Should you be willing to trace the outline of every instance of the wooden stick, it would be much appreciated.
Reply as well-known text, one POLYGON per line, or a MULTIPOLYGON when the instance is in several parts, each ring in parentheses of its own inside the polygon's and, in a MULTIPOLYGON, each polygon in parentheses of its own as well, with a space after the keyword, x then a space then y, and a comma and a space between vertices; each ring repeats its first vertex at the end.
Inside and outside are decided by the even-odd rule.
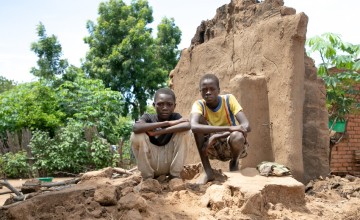
POLYGON ((113 171, 117 173, 124 174, 132 175, 133 173, 133 172, 126 170, 122 168, 120 168, 115 167, 114 166, 113 171))
POLYGON ((8 191, 4 192, 0 192, 0 195, 9 194, 14 192, 11 191, 8 191))
POLYGON ((80 175, 71 173, 66 172, 58 171, 57 172, 53 172, 55 173, 53 174, 60 175, 58 174, 65 175, 73 177, 76 177, 80 175))
POLYGON ((139 168, 136 166, 134 167, 129 170, 129 172, 133 172, 139 168))
POLYGON ((49 182, 41 182, 40 184, 28 183, 24 183, 23 186, 36 186, 40 185, 42 187, 48 187, 61 186, 65 185, 74 184, 78 183, 80 180, 80 178, 73 178, 75 179, 65 180, 66 181, 53 182, 47 183, 49 182))
POLYGON ((24 195, 16 189, 5 179, 2 181, 0 181, 0 185, 2 185, 6 187, 16 194, 16 197, 14 197, 14 200, 19 201, 23 200, 24 199, 24 195))

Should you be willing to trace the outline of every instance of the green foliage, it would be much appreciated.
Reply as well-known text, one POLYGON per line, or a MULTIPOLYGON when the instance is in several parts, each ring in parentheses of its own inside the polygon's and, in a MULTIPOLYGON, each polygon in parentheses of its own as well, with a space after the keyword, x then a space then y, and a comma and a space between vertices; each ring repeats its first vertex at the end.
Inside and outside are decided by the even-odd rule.
POLYGON ((116 166, 116 162, 117 162, 119 158, 119 154, 118 153, 111 150, 110 145, 103 140, 97 137, 92 141, 90 148, 91 148, 91 154, 92 160, 95 165, 97 169, 109 166, 116 166))
POLYGON ((14 153, 10 152, 3 155, 0 155, 0 176, 4 176, 7 178, 20 178, 29 177, 31 169, 27 161, 27 155, 25 151, 19 151, 21 152, 14 153))
POLYGON ((16 84, 13 80, 9 80, 2 76, 0 76, 0 93, 5 92, 3 91, 7 91, 9 90, 15 86, 16 86, 16 84))
POLYGON ((30 147, 35 159, 34 168, 38 169, 42 174, 52 173, 56 171, 62 171, 74 173, 84 172, 85 171, 96 168, 98 169, 109 166, 115 166, 119 158, 118 153, 111 150, 110 145, 105 139, 95 136, 91 142, 86 141, 84 133, 86 126, 82 123, 74 120, 70 120, 66 127, 62 128, 52 139, 47 132, 39 131, 35 131, 30 142, 30 147))
POLYGON ((146 0, 133 0, 130 5, 126 5, 122 0, 109 0, 111 1, 101 3, 99 7, 99 16, 96 24, 90 20, 87 24, 87 28, 89 32, 90 36, 85 38, 85 42, 90 45, 90 50, 87 54, 83 67, 90 77, 95 78, 102 79, 106 87, 108 87, 123 94, 125 101, 125 107, 123 110, 123 115, 127 115, 131 108, 132 111, 132 118, 136 118, 146 110, 146 101, 153 96, 156 90, 165 84, 170 70, 174 68, 178 57, 177 45, 180 41, 181 34, 179 29, 175 26, 173 20, 164 19, 158 29, 159 30, 158 39, 154 40, 151 34, 152 30, 146 26, 153 21, 152 13, 152 9, 146 0))
POLYGON ((158 24, 157 31, 158 29, 156 42, 158 51, 157 56, 160 63, 161 67, 167 71, 171 71, 176 65, 180 54, 180 50, 178 50, 178 46, 181 40, 181 30, 176 26, 173 18, 169 19, 164 17, 159 25, 158 24))
POLYGON ((52 173, 55 171, 64 171, 73 173, 77 173, 85 170, 87 165, 90 164, 90 160, 89 143, 84 140, 84 130, 82 124, 72 120, 68 124, 67 126, 63 128, 56 134, 54 138, 50 138, 48 132, 38 131, 34 132, 30 143, 30 147, 35 159, 34 167, 43 173, 52 173))
POLYGON ((56 87, 45 85, 40 82, 21 84, 8 91, 0 94, 0 136, 4 139, 6 131, 18 131, 24 128, 30 128, 33 132, 33 136, 30 144, 35 161, 34 167, 43 174, 61 171, 78 173, 89 169, 113 165, 120 156, 113 153, 109 154, 110 143, 117 144, 121 138, 129 138, 132 126, 132 118, 120 116, 123 103, 121 93, 105 88, 101 80, 88 79, 74 70, 75 76, 71 76, 72 81, 68 81, 63 78, 53 82, 60 84, 56 87), (85 140, 84 131, 86 127, 95 127, 102 138, 106 138, 105 142, 99 142, 96 138, 90 143, 85 140))
POLYGON ((33 132, 31 140, 29 146, 31 149, 32 154, 35 160, 35 162, 33 165, 34 169, 38 170, 39 172, 40 173, 46 175, 47 172, 56 169, 53 164, 52 160, 52 156, 56 155, 56 153, 52 149, 55 144, 53 139, 51 139, 48 132, 38 130, 33 132))
POLYGON ((124 139, 129 139, 132 131, 133 124, 133 120, 129 117, 120 117, 118 120, 116 125, 118 137, 120 137, 124 139))
POLYGON ((58 103, 55 92, 54 90, 38 82, 21 84, 8 91, 4 92, 0 94, 0 132, 4 133, 6 131, 17 131, 23 128, 30 128, 31 130, 38 129, 48 131, 53 133, 55 129, 61 125, 64 115, 58 108, 58 103))
MULTIPOLYGON (((35 52, 38 57, 37 68, 32 68, 31 72, 41 79, 37 82, 21 84, 17 85, 13 82, 0 77, 0 139, 6 139, 6 132, 13 132, 20 131, 24 128, 29 128, 33 133, 30 145, 35 160, 33 168, 38 170, 43 175, 57 171, 76 173, 96 168, 115 165, 120 157, 118 153, 111 150, 110 144, 118 144, 129 138, 132 130, 132 117, 124 117, 124 97, 119 91, 113 91, 105 86, 101 79, 90 79, 86 77, 82 69, 72 66, 68 67, 67 61, 61 58, 61 46, 54 35, 47 37, 44 25, 40 23, 37 29, 39 40, 32 44, 31 50, 35 52), (85 139, 85 132, 89 127, 95 130, 92 142, 85 139)), ((146 7, 147 1, 140 1, 128 8, 128 12, 137 13, 138 18, 129 17, 129 24, 137 24, 132 33, 132 39, 137 39, 136 47, 141 47, 153 41, 149 29, 145 28, 146 24, 152 21, 151 9, 146 7), (144 32, 144 39, 140 36, 144 32)), ((0 172, 12 177, 23 175, 22 161, 26 161, 26 155, 21 153, 13 155, 7 153, 6 157, 0 156, 0 172)), ((127 43, 124 41, 123 45, 117 45, 124 51, 138 55, 125 57, 130 64, 132 59, 142 59, 141 54, 144 50, 135 51, 126 47, 127 43)), ((109 12, 105 6, 101 9, 105 16, 109 12)), ((134 65, 128 68, 136 67, 137 71, 144 64, 134 65)), ((108 27, 114 31, 123 32, 116 27, 108 27)), ((144 97, 148 96, 148 90, 144 92, 144 97)), ((138 87, 143 89, 141 83, 137 83, 138 87)), ((114 16, 118 11, 110 12, 114 16)), ((108 50, 108 43, 103 49, 108 50)), ((117 42, 116 34, 113 39, 117 42)), ((31 169, 27 166, 27 172, 31 169)), ((126 33, 130 31, 130 26, 126 33)))
POLYGON ((122 159, 128 160, 128 161, 132 162, 134 161, 131 161, 135 159, 133 155, 132 154, 131 143, 129 139, 125 141, 123 146, 121 147, 123 148, 122 152, 123 156, 122 154, 122 159))
POLYGON ((37 26, 37 33, 39 38, 38 42, 34 42, 31 46, 31 50, 38 56, 38 62, 37 60, 38 69, 34 67, 31 69, 31 73, 35 76, 39 77, 40 79, 45 80, 51 82, 57 77, 55 76, 63 74, 68 65, 67 60, 61 58, 62 52, 62 48, 55 35, 48 37, 46 34, 45 26, 41 23, 37 26))
POLYGON ((354 90, 353 85, 360 82, 360 73, 359 75, 360 65, 359 55, 360 53, 360 45, 355 45, 348 43, 344 43, 338 35, 330 33, 325 33, 325 34, 311 38, 306 42, 310 48, 310 53, 319 53, 322 62, 318 67, 318 74, 325 82, 327 90, 326 99, 330 119, 341 120, 345 119, 347 114, 354 108, 359 108, 359 103, 357 103, 355 97, 359 91, 354 90), (331 72, 332 67, 339 71, 331 72))
POLYGON ((79 77, 79 76, 84 78, 84 74, 85 75, 82 69, 77 67, 73 65, 70 65, 65 71, 61 78, 56 78, 54 82, 53 83, 52 87, 54 88, 58 88, 59 87, 63 84, 68 81, 73 82, 79 77))
POLYGON ((147 105, 146 110, 147 113, 152 114, 156 114, 156 111, 153 105, 147 105))
POLYGON ((72 118, 82 123, 88 127, 96 127, 101 135, 112 143, 116 143, 119 138, 116 134, 118 118, 122 112, 124 104, 123 99, 120 93, 106 88, 105 87, 101 80, 93 79, 88 79, 81 75, 79 75, 72 81, 66 81, 62 84, 61 84, 57 90, 59 102, 62 111, 66 113, 67 118, 72 118))

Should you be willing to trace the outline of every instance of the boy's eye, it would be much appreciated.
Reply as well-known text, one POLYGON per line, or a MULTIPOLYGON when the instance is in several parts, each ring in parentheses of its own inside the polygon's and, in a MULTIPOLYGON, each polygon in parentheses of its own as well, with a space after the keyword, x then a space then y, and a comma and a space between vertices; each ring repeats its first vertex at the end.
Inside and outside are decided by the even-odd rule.
POLYGON ((208 91, 212 92, 216 90, 216 88, 211 88, 213 87, 209 88, 203 88, 200 90, 202 93, 206 93, 208 91))
POLYGON ((171 107, 175 104, 171 103, 157 103, 156 105, 159 107, 165 107, 163 106, 170 107, 171 107))

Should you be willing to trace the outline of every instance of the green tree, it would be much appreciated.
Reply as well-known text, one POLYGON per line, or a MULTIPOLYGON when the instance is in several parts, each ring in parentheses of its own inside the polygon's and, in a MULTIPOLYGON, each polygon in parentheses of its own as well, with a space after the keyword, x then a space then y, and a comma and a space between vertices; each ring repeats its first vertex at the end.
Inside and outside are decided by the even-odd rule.
POLYGON ((16 86, 16 84, 13 80, 9 80, 2 76, 0 76, 0 93, 4 92, 5 91, 9 90, 15 86, 16 86))
POLYGON ((110 143, 117 143, 118 139, 116 128, 118 119, 122 112, 124 104, 122 95, 118 91, 113 91, 105 87, 103 83, 100 79, 89 79, 80 74, 72 81, 66 81, 58 87, 57 92, 60 109, 65 113, 67 118, 72 118, 82 123, 87 127, 96 127, 102 137, 107 139, 110 143))
POLYGON ((56 78, 56 79, 53 83, 53 88, 57 88, 59 87, 66 82, 71 81, 69 82, 74 82, 77 78, 79 76, 83 76, 85 75, 82 68, 77 67, 73 65, 69 65, 67 69, 65 70, 64 74, 62 74, 61 78, 56 78))
POLYGON ((350 111, 355 108, 359 108, 360 106, 355 98, 359 91, 354 89, 354 84, 360 82, 360 76, 359 72, 360 68, 360 62, 359 58, 360 52, 360 45, 355 45, 350 43, 346 43, 341 40, 340 36, 332 33, 325 33, 325 34, 311 38, 306 42, 310 48, 310 54, 315 53, 320 54, 321 62, 318 67, 318 74, 325 82, 327 91, 326 98, 326 102, 329 114, 329 118, 335 120, 343 120, 350 111), (332 68, 336 68, 336 72, 331 71, 332 68))
POLYGON ((178 61, 180 53, 180 50, 178 50, 178 46, 181 40, 181 30, 176 26, 173 18, 169 19, 165 17, 157 27, 157 37, 156 42, 158 51, 157 58, 160 62, 161 67, 167 71, 171 71, 176 65, 178 61))
POLYGON ((44 25, 41 22, 37 27, 37 32, 39 39, 37 42, 32 43, 31 50, 39 57, 37 62, 38 68, 33 67, 30 72, 35 76, 39 77, 42 80, 52 81, 56 79, 56 75, 60 75, 64 73, 68 65, 67 59, 61 59, 62 53, 62 48, 55 35, 48 37, 46 34, 46 30, 44 25))
POLYGON ((27 83, 21 84, 8 91, 4 92, 0 94, 0 132, 4 133, 7 131, 19 131, 23 128, 30 128, 31 130, 38 129, 54 133, 55 129, 62 125, 64 114, 59 109, 59 105, 55 91, 51 88, 39 82, 33 82, 31 83, 27 83))
POLYGON ((146 0, 133 0, 130 5, 126 5, 122 0, 111 0, 107 2, 100 3, 97 24, 91 21, 86 24, 90 35, 83 40, 89 45, 90 49, 86 56, 86 60, 83 65, 85 71, 90 77, 95 78, 102 79, 106 86, 123 94, 125 101, 125 106, 123 115, 127 115, 131 109, 133 118, 136 118, 145 111, 148 99, 152 97, 157 89, 165 84, 169 71, 174 68, 178 54, 175 49, 180 41, 180 31, 174 24, 173 20, 164 19, 159 28, 159 39, 155 40, 151 34, 152 30, 146 26, 153 21, 152 13, 152 9, 146 0), (171 50, 166 54, 166 50, 171 50))

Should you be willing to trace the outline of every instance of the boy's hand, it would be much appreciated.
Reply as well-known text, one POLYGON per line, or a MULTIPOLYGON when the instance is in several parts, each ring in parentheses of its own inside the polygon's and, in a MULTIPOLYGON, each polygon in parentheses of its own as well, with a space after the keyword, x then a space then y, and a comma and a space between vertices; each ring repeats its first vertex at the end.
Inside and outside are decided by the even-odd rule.
POLYGON ((148 136, 156 136, 156 131, 148 131, 146 132, 148 136))
POLYGON ((189 122, 189 120, 184 118, 182 118, 177 120, 171 121, 169 121, 169 127, 179 124, 185 122, 189 122))
POLYGON ((163 130, 161 128, 157 128, 157 129, 145 132, 149 135, 147 136, 155 136, 159 135, 159 131, 163 130))
POLYGON ((246 139, 247 134, 247 130, 242 127, 241 125, 236 125, 238 126, 231 126, 229 129, 230 132, 237 131, 241 132, 244 136, 246 139))

